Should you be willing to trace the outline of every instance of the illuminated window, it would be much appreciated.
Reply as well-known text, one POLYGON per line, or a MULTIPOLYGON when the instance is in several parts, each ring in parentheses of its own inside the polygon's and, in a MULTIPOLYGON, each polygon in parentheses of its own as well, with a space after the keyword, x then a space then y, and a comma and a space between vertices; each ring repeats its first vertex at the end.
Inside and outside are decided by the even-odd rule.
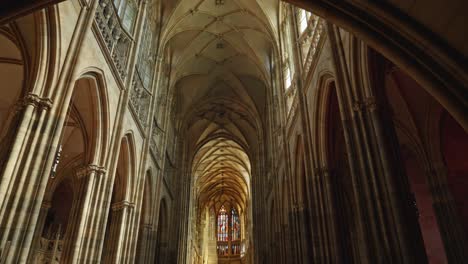
POLYGON ((240 219, 239 215, 237 211, 234 207, 226 207, 223 205, 220 209, 217 218, 217 250, 218 256, 222 257, 226 257, 241 254, 241 226, 240 219))
POLYGON ((292 83, 291 71, 289 66, 287 66, 285 72, 285 77, 284 75, 285 81, 285 88, 288 89, 291 87, 292 83))
POLYGON ((306 30, 308 26, 308 22, 310 15, 311 14, 302 9, 300 9, 298 15, 299 32, 302 33, 306 30))
POLYGON ((233 241, 240 240, 240 224, 239 217, 236 210, 233 208, 232 207, 231 214, 231 221, 232 233, 231 240, 233 241))
POLYGON ((228 228, 229 230, 228 223, 229 223, 228 219, 228 215, 224 206, 225 205, 223 205, 220 210, 218 216, 218 241, 228 241, 228 228))
POLYGON ((113 2, 116 10, 122 22, 123 26, 127 31, 131 32, 133 29, 137 12, 137 2, 134 0, 114 0, 113 2))

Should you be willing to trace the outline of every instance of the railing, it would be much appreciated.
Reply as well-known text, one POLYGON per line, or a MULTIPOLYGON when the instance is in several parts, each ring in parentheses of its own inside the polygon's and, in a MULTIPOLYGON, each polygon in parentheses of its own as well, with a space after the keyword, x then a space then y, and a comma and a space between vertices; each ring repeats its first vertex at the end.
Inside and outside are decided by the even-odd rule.
POLYGON ((144 87, 140 76, 136 68, 132 82, 132 89, 130 97, 130 104, 135 112, 138 120, 143 127, 147 127, 148 123, 149 110, 152 94, 144 87))
POLYGON ((126 30, 124 28, 113 4, 110 0, 99 0, 98 8, 97 9, 95 19, 100 32, 105 43, 108 51, 120 76, 123 81, 127 75, 126 69, 130 47, 133 40, 126 30))

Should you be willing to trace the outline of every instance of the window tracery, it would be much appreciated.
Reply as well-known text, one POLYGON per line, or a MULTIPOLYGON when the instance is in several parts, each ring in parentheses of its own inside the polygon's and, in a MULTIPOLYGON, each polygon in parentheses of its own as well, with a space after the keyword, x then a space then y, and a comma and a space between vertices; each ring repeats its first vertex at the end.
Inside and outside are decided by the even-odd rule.
POLYGON ((224 257, 225 256, 235 256, 241 254, 241 226, 240 217, 237 211, 234 207, 228 208, 224 205, 222 205, 217 216, 217 248, 218 256, 224 257))
POLYGON ((115 7, 125 29, 130 32, 133 30, 135 20, 137 12, 138 6, 136 1, 134 0, 114 0, 114 7, 115 7))

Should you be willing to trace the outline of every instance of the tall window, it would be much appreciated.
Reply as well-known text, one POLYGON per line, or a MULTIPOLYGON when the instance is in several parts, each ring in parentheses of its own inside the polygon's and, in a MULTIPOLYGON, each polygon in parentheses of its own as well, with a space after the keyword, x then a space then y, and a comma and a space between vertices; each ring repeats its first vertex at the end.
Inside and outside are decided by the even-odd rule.
POLYGON ((291 87, 292 83, 291 71, 289 65, 286 65, 284 79, 285 83, 285 87, 287 91, 290 87, 291 87))
POLYGON ((239 215, 237 211, 234 207, 226 207, 223 205, 219 211, 217 218, 217 248, 218 256, 222 257, 235 256, 241 254, 241 226, 240 219, 239 215))
POLYGON ((137 2, 136 0, 114 0, 114 5, 120 18, 122 22, 123 27, 128 31, 131 32, 133 29, 134 24, 138 7, 137 2))
POLYGON ((220 210, 218 216, 218 241, 228 241, 228 219, 228 215, 224 206, 225 205, 223 205, 220 210))
POLYGON ((299 33, 301 34, 307 29, 308 25, 308 23, 311 13, 306 11, 303 9, 299 9, 298 12, 298 19, 299 33))
POLYGON ((233 241, 240 240, 240 224, 239 217, 235 208, 232 208, 231 213, 231 222, 232 230, 232 239, 233 241))
POLYGON ((144 27, 144 33, 141 40, 139 53, 138 62, 136 66, 144 87, 149 91, 151 91, 151 86, 153 79, 155 62, 154 47, 155 38, 156 32, 154 22, 150 19, 146 19, 144 27))

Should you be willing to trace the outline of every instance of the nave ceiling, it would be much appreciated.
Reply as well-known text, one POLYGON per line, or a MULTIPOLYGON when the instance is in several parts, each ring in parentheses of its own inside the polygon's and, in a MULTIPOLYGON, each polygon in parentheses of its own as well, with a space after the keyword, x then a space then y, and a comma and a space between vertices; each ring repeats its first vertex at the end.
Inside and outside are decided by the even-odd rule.
POLYGON ((182 121, 182 131, 186 131, 185 137, 189 139, 189 148, 193 154, 192 165, 192 174, 195 178, 199 205, 212 207, 217 210, 226 202, 233 204, 240 211, 244 210, 250 198, 251 159, 259 150, 259 138, 263 138, 262 127, 265 122, 268 86, 271 88, 272 72, 278 52, 276 23, 280 2, 273 0, 256 1, 246 0, 203 0, 199 1, 181 0, 171 6, 166 6, 162 39, 165 57, 169 59, 170 69, 168 73, 169 83, 175 97, 175 111, 182 121))

